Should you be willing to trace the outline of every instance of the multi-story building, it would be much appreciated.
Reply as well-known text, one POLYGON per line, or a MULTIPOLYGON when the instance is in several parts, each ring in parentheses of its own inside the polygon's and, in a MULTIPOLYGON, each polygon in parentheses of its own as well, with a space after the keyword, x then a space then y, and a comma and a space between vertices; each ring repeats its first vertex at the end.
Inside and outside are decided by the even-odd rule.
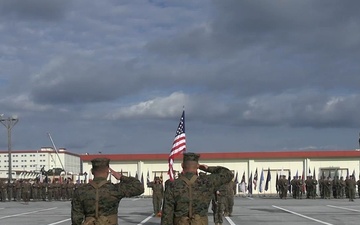
MULTIPOLYGON (((79 155, 70 152, 63 148, 60 148, 57 153, 53 148, 49 147, 43 147, 38 150, 25 150, 17 151, 13 150, 11 154, 12 177, 13 179, 28 178, 35 178, 40 172, 43 167, 45 171, 51 170, 55 168, 61 168, 69 174, 79 174, 81 171, 81 160, 79 155)), ((0 178, 4 179, 8 177, 9 165, 9 156, 8 151, 0 151, 0 178)))

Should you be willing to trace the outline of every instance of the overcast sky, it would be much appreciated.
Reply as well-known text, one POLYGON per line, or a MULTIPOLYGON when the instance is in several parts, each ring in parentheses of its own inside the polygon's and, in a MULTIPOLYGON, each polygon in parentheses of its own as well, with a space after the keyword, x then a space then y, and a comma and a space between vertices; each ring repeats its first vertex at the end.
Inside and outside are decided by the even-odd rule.
MULTIPOLYGON (((298 150, 349 150, 358 148, 360 125, 360 1, 325 1, 304 0, 298 1, 220 0, 173 1, 107 0, 102 1, 72 0, 51 1, 47 0, 0 0, 0 114, 18 115, 19 121, 12 130, 12 149, 17 150, 33 150, 52 145, 46 133, 49 132, 58 148, 63 147, 74 153, 169 153, 183 108, 186 114, 187 152, 291 151, 298 150)), ((3 125, 0 131, 0 149, 7 150, 7 130, 3 125)))

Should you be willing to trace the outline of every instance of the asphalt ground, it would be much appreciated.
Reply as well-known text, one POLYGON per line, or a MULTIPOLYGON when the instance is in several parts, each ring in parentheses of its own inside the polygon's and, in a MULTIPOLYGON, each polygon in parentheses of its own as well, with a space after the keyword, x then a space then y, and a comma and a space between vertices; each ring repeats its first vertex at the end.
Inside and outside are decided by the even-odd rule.
MULTIPOLYGON (((235 197, 233 212, 232 216, 224 218, 224 225, 256 225, 260 224, 273 225, 283 224, 292 225, 315 225, 319 224, 334 225, 360 225, 360 198, 350 203, 348 199, 330 199, 326 200, 322 199, 300 199, 289 199, 283 200, 275 198, 261 198, 235 197)), ((0 225, 60 225, 71 224, 70 216, 71 202, 54 202, 30 202, 27 205, 19 202, 0 202, 0 225)), ((120 204, 118 219, 120 225, 133 224, 145 225, 160 224, 160 218, 153 217, 152 212, 152 198, 131 198, 129 199, 123 199, 120 204)), ((209 224, 214 224, 211 210, 209 210, 209 224)))

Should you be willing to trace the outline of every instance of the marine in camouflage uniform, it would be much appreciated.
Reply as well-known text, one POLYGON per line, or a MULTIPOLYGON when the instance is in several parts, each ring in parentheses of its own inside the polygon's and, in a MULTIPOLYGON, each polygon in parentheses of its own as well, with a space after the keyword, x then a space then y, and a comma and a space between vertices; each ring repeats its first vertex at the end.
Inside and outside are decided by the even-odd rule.
POLYGON ((315 199, 316 197, 316 193, 318 181, 312 177, 311 178, 311 187, 310 198, 315 199))
POLYGON ((17 180, 14 187, 15 187, 15 191, 16 201, 21 201, 21 196, 22 192, 21 194, 22 188, 22 180, 17 180))
POLYGON ((38 194, 39 186, 39 180, 36 180, 32 185, 32 195, 33 201, 34 201, 38 200, 39 192, 38 194))
POLYGON ((345 196, 345 190, 346 184, 344 179, 342 175, 340 178, 339 184, 340 182, 340 198, 344 198, 345 196))
POLYGON ((206 165, 199 165, 198 160, 200 156, 194 153, 184 153, 182 166, 183 170, 183 174, 173 181, 168 183, 165 190, 161 222, 161 225, 208 225, 208 209, 214 193, 220 186, 229 182, 232 180, 233 176, 232 172, 228 169, 220 166, 214 167, 209 167, 206 165), (211 174, 198 176, 197 173, 197 169, 198 169, 211 174))
POLYGON ((155 177, 154 181, 152 182, 147 183, 147 185, 150 189, 151 187, 153 192, 152 195, 153 205, 154 215, 158 216, 159 218, 161 215, 161 206, 163 198, 164 192, 164 191, 163 185, 159 177, 155 177))
POLYGON ((71 204, 71 217, 72 225, 81 225, 94 224, 95 220, 101 222, 100 224, 113 225, 118 225, 118 209, 120 200, 125 197, 131 197, 141 195, 144 191, 144 187, 138 179, 131 177, 122 176, 121 174, 116 172, 109 167, 110 160, 106 158, 97 158, 92 161, 92 174, 94 175, 94 179, 90 182, 76 189, 71 204), (107 180, 109 173, 109 169, 116 179, 121 181, 120 183, 114 184, 107 180), (96 197, 97 193, 98 191, 98 196, 96 197), (97 197, 99 201, 96 201, 97 197))
POLYGON ((6 201, 7 195, 7 183, 6 183, 2 180, 0 180, 0 189, 1 201, 4 202, 6 201))
POLYGON ((279 195, 281 199, 285 199, 287 198, 288 186, 288 180, 287 180, 285 175, 281 175, 278 181, 279 189, 279 195))
POLYGON ((355 197, 355 193, 356 183, 355 179, 351 174, 350 177, 345 180, 346 186, 348 188, 349 194, 349 201, 354 201, 355 197))
POLYGON ((73 198, 74 188, 75 190, 75 185, 72 180, 70 180, 67 187, 67 192, 68 200, 71 200, 73 198))
POLYGON ((223 184, 225 185, 220 186, 218 190, 216 190, 213 196, 212 203, 213 218, 214 220, 215 225, 221 225, 223 222, 223 218, 225 211, 227 200, 226 200, 228 192, 227 194, 227 192, 228 184, 223 184))
POLYGON ((24 180, 22 186, 22 194, 23 200, 27 205, 30 200, 31 186, 32 186, 30 182, 26 180, 24 180))
POLYGON ((326 199, 330 199, 331 195, 332 186, 332 182, 331 177, 327 177, 324 181, 324 198, 326 199))
POLYGON ((54 185, 56 185, 52 182, 51 182, 47 184, 47 189, 48 201, 52 201, 53 200, 55 187, 54 185))
POLYGON ((12 181, 11 181, 7 183, 7 187, 8 201, 12 201, 13 195, 13 188, 14 186, 12 181))

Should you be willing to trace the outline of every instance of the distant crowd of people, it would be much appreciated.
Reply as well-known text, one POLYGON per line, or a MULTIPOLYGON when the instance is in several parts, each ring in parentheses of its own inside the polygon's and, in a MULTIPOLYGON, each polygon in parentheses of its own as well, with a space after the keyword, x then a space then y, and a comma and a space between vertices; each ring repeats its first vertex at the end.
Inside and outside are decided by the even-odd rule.
POLYGON ((30 180, 20 179, 13 182, 9 182, 0 180, 0 202, 13 201, 22 201, 26 202, 33 201, 50 201, 54 200, 59 201, 67 201, 72 199, 74 191, 82 185, 83 185, 83 182, 77 183, 73 183, 70 178, 63 181, 57 180, 53 182, 43 182, 38 179, 30 180))
POLYGON ((342 177, 335 176, 334 178, 328 177, 322 177, 318 180, 309 175, 304 182, 300 175, 298 178, 294 176, 290 183, 286 176, 282 175, 279 179, 277 183, 277 189, 280 199, 286 199, 288 193, 291 193, 293 198, 297 199, 301 199, 305 197, 309 199, 314 199, 318 196, 323 199, 328 199, 333 198, 337 199, 344 198, 349 198, 349 201, 354 201, 355 197, 356 189, 356 185, 359 196, 360 196, 360 176, 357 182, 352 174, 345 179, 342 177), (319 196, 317 193, 317 187, 319 187, 319 196))

